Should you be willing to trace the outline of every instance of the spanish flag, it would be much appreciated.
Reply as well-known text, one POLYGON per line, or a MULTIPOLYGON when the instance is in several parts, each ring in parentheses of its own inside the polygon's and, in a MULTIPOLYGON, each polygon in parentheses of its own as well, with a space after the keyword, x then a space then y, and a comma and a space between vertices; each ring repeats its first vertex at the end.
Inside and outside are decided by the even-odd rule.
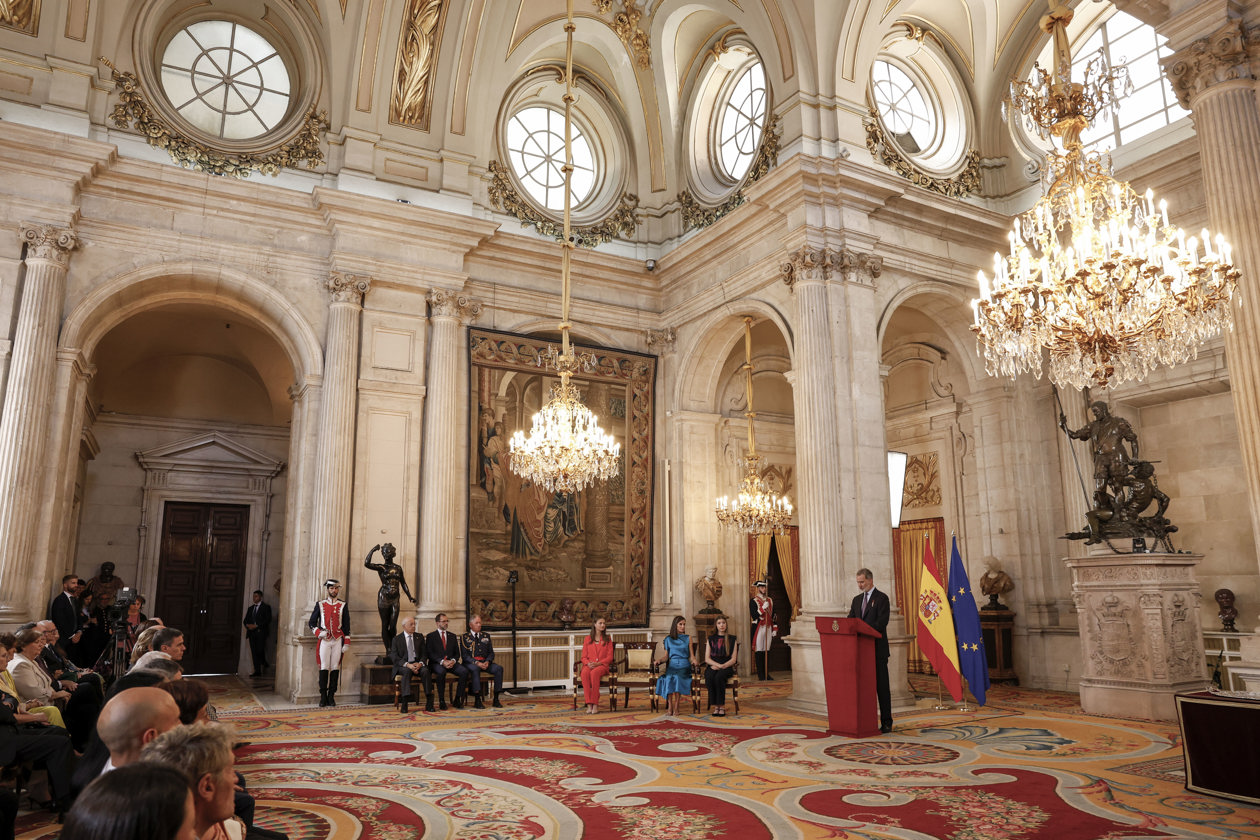
POLYGON ((962 701, 963 690, 958 658, 956 637, 949 601, 934 559, 929 541, 925 542, 924 559, 918 598, 917 625, 917 644, 937 672, 954 701, 962 701))

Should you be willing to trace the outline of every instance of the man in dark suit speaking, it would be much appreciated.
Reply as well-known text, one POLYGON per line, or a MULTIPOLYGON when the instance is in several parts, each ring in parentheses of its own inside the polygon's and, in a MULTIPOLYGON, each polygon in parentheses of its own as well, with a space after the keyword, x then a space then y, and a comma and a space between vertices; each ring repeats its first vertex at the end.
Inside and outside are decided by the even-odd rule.
POLYGON ((250 677, 261 677, 268 664, 266 660, 266 647, 271 620, 271 608, 263 600, 262 590, 255 590, 252 596, 253 603, 248 607, 243 620, 254 666, 254 670, 250 677))
POLYGON ((888 596, 874 587, 872 571, 863 567, 856 574, 856 581, 861 593, 853 599, 848 618, 859 618, 882 635, 875 640, 876 687, 880 717, 880 733, 889 733, 892 729, 891 701, 888 664, 890 654, 887 636, 887 630, 890 614, 890 602, 888 596))

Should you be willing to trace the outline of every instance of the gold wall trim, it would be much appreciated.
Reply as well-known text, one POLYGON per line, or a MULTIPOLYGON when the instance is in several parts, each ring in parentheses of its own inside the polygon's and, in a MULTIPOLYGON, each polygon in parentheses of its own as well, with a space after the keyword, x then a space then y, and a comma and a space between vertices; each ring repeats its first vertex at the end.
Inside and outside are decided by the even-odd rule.
POLYGON ((433 104, 434 79, 448 3, 444 0, 408 0, 403 16, 391 96, 389 119, 391 123, 428 130, 433 104))
MULTIPOLYGON (((490 184, 488 190, 490 201, 494 207, 520 220, 522 226, 533 226, 540 234, 559 240, 563 239, 563 224, 545 216, 521 196, 512 182, 506 167, 493 159, 489 164, 490 184)), ((636 195, 625 192, 612 212, 598 223, 586 226, 572 226, 572 231, 579 247, 592 247, 619 237, 629 238, 639 226, 636 213, 639 201, 636 195)))
POLYGON ((320 136, 329 126, 327 114, 312 107, 305 117, 298 132, 284 145, 266 154, 230 153, 212 148, 179 132, 153 111, 146 99, 140 82, 133 73, 119 71, 103 56, 100 61, 110 68, 120 101, 111 112, 110 118, 118 128, 133 128, 143 135, 151 146, 165 149, 174 161, 182 167, 217 175, 247 178, 253 171, 275 176, 282 168, 297 168, 300 164, 311 170, 324 162, 320 136))
POLYGON ((779 115, 772 113, 763 133, 757 154, 746 176, 743 186, 719 205, 709 206, 700 203, 689 189, 685 189, 677 195, 684 231, 708 227, 745 202, 744 188, 764 177, 777 163, 781 131, 779 115))
POLYGON ((964 167, 958 174, 950 178, 941 178, 922 171, 911 161, 905 157, 887 137, 874 111, 864 121, 866 132, 866 145, 875 159, 911 182, 926 189, 951 197, 965 197, 980 188, 980 156, 976 149, 969 150, 964 159, 964 167))
POLYGON ((0 0, 0 27, 8 28, 28 35, 37 36, 40 16, 40 0, 0 0))

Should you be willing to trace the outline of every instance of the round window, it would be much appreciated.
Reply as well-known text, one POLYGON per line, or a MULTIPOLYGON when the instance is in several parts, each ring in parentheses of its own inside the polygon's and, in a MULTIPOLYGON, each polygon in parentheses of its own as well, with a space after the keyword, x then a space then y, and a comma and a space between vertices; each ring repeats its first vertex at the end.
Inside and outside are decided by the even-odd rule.
POLYGON ((741 180, 747 172, 757 153, 765 120, 767 103, 765 75, 761 62, 753 62, 746 69, 731 88, 722 108, 718 140, 721 164, 728 177, 735 181, 741 180))
POLYGON ((228 140, 246 140, 266 134, 282 122, 289 110, 291 98, 291 79, 288 67, 271 43, 254 31, 238 23, 220 20, 202 20, 181 29, 167 45, 161 61, 161 85, 166 97, 182 118, 207 135, 228 140))
POLYGON ((886 129, 894 138, 903 151, 913 155, 925 151, 930 147, 936 132, 937 122, 936 113, 912 79, 900 68, 888 62, 878 60, 873 64, 872 85, 877 112, 886 129))
MULTIPOLYGON (((520 184, 536 202, 550 211, 561 212, 564 206, 564 178, 563 167, 565 162, 564 113, 547 106, 529 106, 518 111, 507 121, 506 140, 509 161, 520 184)), ((573 120, 571 127, 571 143, 573 162, 571 186, 571 201, 574 209, 590 198, 596 182, 595 160, 590 144, 577 121, 573 120)))

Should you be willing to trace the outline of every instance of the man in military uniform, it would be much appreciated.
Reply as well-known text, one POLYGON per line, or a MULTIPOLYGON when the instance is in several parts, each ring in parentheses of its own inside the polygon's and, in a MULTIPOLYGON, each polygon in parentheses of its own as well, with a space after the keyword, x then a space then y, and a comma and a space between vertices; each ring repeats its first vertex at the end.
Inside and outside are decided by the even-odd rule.
POLYGON ((481 680, 483 675, 493 678, 493 707, 502 708, 500 699, 503 683, 503 667, 494 661, 495 655, 491 638, 488 633, 482 632, 482 618, 478 615, 472 615, 468 622, 468 632, 460 638, 460 648, 464 665, 470 673, 471 690, 475 698, 475 709, 485 709, 481 694, 481 680))
POLYGON ((350 615, 345 602, 338 599, 341 586, 338 580, 330 579, 325 582, 327 597, 316 604, 307 625, 316 633, 318 641, 316 649, 319 668, 320 707, 335 706, 335 696, 339 682, 339 666, 344 647, 350 644, 350 615))

